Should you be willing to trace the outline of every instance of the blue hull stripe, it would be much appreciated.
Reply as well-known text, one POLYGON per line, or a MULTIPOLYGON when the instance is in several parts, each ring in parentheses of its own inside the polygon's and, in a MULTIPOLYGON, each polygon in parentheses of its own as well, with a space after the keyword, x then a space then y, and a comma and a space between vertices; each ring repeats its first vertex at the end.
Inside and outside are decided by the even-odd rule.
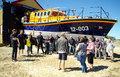
POLYGON ((61 31, 68 32, 78 34, 83 34, 94 35, 98 35, 103 36, 104 35, 105 37, 113 26, 115 24, 107 23, 71 23, 69 24, 60 24, 56 25, 44 26, 24 26, 24 30, 30 30, 41 31, 56 32, 63 32, 61 31))

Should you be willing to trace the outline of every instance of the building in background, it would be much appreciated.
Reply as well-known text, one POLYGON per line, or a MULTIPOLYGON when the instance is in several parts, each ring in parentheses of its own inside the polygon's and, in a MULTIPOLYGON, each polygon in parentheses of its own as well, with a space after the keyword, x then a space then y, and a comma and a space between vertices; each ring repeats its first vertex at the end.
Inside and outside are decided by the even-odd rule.
POLYGON ((7 1, 3 0, 2 10, 0 12, 0 43, 4 43, 6 44, 10 43, 10 38, 11 30, 15 28, 16 29, 18 30, 18 33, 20 29, 23 29, 23 24, 21 22, 21 18, 26 15, 26 14, 31 12, 32 11, 44 9, 38 4, 39 3, 35 0, 20 0, 14 1, 10 3, 11 2, 5 2, 7 1))

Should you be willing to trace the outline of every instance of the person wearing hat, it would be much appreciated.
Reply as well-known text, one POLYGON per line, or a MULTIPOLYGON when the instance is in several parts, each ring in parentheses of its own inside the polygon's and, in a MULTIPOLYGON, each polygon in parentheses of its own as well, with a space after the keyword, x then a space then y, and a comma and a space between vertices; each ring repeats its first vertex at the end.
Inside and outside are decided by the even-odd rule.
POLYGON ((66 72, 65 65, 65 61, 67 60, 68 48, 68 39, 67 41, 66 36, 64 32, 62 34, 61 32, 61 37, 59 38, 57 42, 58 51, 59 57, 58 55, 59 61, 59 70, 61 70, 61 61, 63 66, 63 71, 66 72))

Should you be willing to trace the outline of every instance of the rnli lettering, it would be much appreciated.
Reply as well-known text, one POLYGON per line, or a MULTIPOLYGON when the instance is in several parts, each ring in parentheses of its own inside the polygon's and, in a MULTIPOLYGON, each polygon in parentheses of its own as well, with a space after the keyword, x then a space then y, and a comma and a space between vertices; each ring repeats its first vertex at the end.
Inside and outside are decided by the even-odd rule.
POLYGON ((89 31, 89 27, 87 26, 81 26, 77 27, 70 27, 70 28, 72 32, 79 31, 89 31))

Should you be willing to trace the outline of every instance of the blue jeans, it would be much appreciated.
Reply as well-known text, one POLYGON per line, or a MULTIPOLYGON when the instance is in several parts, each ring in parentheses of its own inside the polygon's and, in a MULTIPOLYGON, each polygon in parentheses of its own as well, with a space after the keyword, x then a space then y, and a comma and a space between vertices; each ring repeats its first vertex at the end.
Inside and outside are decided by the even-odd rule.
POLYGON ((12 60, 17 60, 17 46, 13 46, 12 55, 12 60))
POLYGON ((69 53, 70 55, 72 50, 73 54, 75 53, 75 47, 72 45, 70 45, 69 49, 69 53))
POLYGON ((54 43, 50 43, 50 47, 49 51, 52 52, 50 51, 54 52, 54 43))
POLYGON ((55 47, 57 53, 58 51, 57 42, 55 42, 55 47))
POLYGON ((102 54, 105 58, 107 56, 106 53, 106 49, 102 49, 102 54))
POLYGON ((86 55, 82 56, 82 59, 80 61, 82 69, 82 73, 86 73, 87 71, 87 67, 85 62, 86 60, 86 55))
POLYGON ((31 47, 27 47, 27 51, 31 51, 31 47))
POLYGON ((45 44, 45 54, 49 54, 49 45, 45 44))
POLYGON ((75 58, 78 54, 76 49, 74 54, 75 58))
POLYGON ((96 58, 98 54, 100 59, 101 57, 101 53, 99 48, 95 48, 95 58, 96 58))
POLYGON ((41 47, 43 53, 44 53, 43 48, 43 44, 38 44, 37 47, 37 54, 39 54, 39 47, 41 47))

